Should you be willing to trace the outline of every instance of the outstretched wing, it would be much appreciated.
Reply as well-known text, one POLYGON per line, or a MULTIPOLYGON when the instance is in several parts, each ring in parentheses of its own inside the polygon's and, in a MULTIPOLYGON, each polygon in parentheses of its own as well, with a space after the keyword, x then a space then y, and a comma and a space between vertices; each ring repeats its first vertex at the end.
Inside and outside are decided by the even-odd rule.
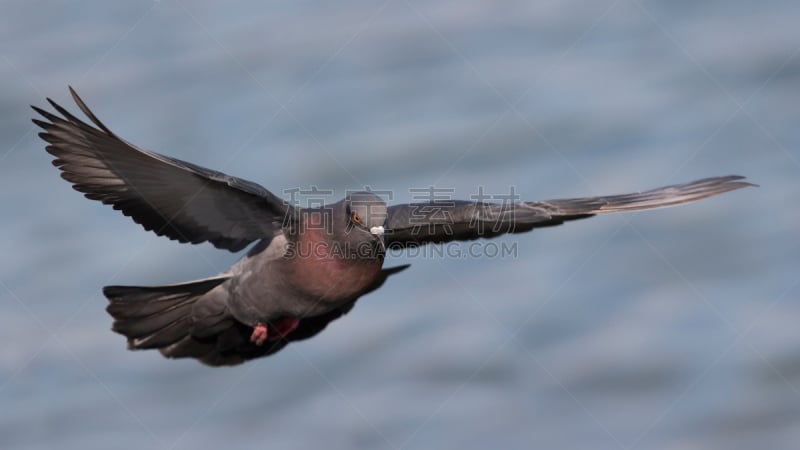
POLYGON ((49 144, 45 150, 57 158, 52 163, 62 171, 61 175, 88 198, 112 205, 148 230, 181 242, 198 243, 208 241, 217 247, 233 251, 241 250, 254 240, 271 237, 280 230, 285 220, 295 217, 294 208, 258 184, 204 168, 193 164, 144 150, 122 140, 101 123, 71 88, 70 92, 77 105, 97 128, 82 121, 48 98, 49 102, 63 117, 32 107, 48 121, 33 119, 34 123, 45 130, 38 135, 49 144))
POLYGON ((684 184, 669 186, 638 193, 620 195, 501 204, 461 201, 444 201, 397 205, 388 208, 386 243, 389 248, 399 248, 412 247, 426 244, 494 237, 502 234, 526 232, 535 228, 558 225, 566 221, 590 217, 597 214, 662 208, 695 201, 733 190, 754 185, 743 181, 744 177, 731 176, 708 178, 684 184))

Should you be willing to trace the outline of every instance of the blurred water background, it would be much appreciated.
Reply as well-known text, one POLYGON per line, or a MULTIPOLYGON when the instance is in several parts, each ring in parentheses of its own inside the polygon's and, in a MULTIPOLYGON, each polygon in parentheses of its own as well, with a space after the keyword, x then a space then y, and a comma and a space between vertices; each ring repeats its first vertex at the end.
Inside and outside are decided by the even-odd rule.
POLYGON ((795 448, 800 439, 800 239, 800 111, 800 3, 789 1, 449 1, 239 2, 185 1, 73 2, 7 0, 0 3, 0 338, 0 447, 9 449, 204 448, 446 449, 520 448, 671 449, 795 448), (635 191, 714 175, 743 174, 761 186, 675 209, 601 217, 491 242, 516 244, 517 257, 394 256, 386 265, 414 264, 315 339, 291 346, 276 356, 233 368, 211 369, 190 360, 168 361, 155 352, 128 352, 123 337, 112 333, 100 287, 109 284, 163 284, 204 277, 225 269, 239 257, 204 245, 181 245, 147 233, 111 208, 84 199, 59 178, 31 122, 29 104, 44 105, 46 95, 74 110, 66 88, 72 84, 108 127, 137 145, 255 181, 283 196, 283 189, 317 187, 337 190, 333 200, 364 185, 394 191, 393 203, 411 200, 410 188, 440 187, 466 199, 482 185, 487 193, 515 192, 529 200, 635 191))

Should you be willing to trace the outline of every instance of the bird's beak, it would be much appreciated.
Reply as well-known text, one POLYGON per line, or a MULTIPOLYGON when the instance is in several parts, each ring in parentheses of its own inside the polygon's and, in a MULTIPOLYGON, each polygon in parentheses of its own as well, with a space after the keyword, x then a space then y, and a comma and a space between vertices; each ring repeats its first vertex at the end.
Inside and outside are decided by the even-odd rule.
POLYGON ((371 227, 369 231, 373 235, 377 237, 383 251, 387 250, 386 249, 385 240, 385 228, 382 226, 377 226, 375 227, 371 227))

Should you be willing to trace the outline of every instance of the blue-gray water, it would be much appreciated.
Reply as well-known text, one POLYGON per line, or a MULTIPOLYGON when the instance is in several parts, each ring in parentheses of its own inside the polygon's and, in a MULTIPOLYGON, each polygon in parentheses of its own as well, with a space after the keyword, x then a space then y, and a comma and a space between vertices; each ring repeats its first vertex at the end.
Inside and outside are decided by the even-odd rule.
POLYGON ((235 2, 138 0, 127 2, 4 1, 0 6, 0 229, 0 447, 19 449, 191 448, 460 449, 497 448, 708 449, 795 448, 800 436, 800 239, 800 110, 800 3, 789 1, 638 2, 634 0, 513 2, 467 1, 235 2), (111 208, 84 199, 60 179, 30 121, 29 104, 43 105, 46 95, 70 107, 68 84, 121 136, 141 146, 259 182, 280 195, 285 188, 317 186, 338 191, 366 186, 394 191, 394 201, 410 201, 409 187, 451 187, 463 199, 476 192, 504 193, 512 186, 527 200, 633 191, 714 175, 743 174, 762 186, 670 210, 601 217, 495 241, 517 246, 517 258, 398 257, 387 264, 413 263, 315 339, 290 346, 278 355, 233 368, 211 369, 190 360, 170 361, 153 352, 128 352, 123 337, 112 333, 100 287, 107 284, 162 284, 203 277, 223 270, 238 257, 206 246, 181 245, 147 233, 111 208))

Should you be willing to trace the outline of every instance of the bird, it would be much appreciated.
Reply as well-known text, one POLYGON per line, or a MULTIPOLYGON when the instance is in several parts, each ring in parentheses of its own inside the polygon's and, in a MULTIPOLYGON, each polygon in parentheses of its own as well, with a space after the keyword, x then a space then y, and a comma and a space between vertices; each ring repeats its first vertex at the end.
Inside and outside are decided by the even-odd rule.
POLYGON ((44 120, 33 118, 61 176, 86 197, 112 206, 147 230, 181 243, 206 243, 234 253, 252 247, 226 271, 208 278, 161 286, 104 286, 103 293, 108 300, 107 311, 113 319, 112 330, 126 337, 129 350, 158 349, 166 358, 192 358, 211 366, 230 366, 277 353, 290 343, 311 338, 352 309, 359 298, 380 288, 388 278, 409 268, 408 264, 384 268, 387 249, 402 249, 521 233, 601 214, 655 209, 688 203, 749 186, 757 186, 736 175, 713 177, 630 194, 552 200, 495 202, 433 199, 421 202, 388 206, 377 192, 366 190, 349 193, 340 202, 304 208, 280 198, 259 184, 140 148, 122 139, 101 122, 70 86, 71 99, 89 120, 88 124, 48 97, 47 101, 58 114, 31 105, 44 120))

